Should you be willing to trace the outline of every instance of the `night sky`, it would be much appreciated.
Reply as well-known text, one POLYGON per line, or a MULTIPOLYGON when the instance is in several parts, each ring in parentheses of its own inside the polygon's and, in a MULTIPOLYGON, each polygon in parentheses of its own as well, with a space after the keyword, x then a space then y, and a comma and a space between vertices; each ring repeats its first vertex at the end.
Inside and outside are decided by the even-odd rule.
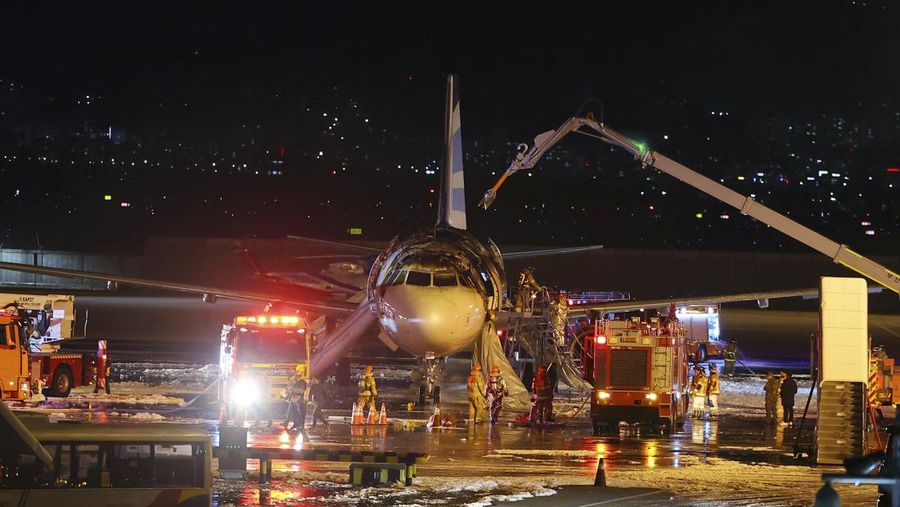
MULTIPOLYGON (((836 1, 758 2, 735 5, 725 2, 537 3, 415 3, 381 2, 338 3, 278 2, 210 3, 188 2, 6 2, 0 8, 2 22, 0 79, 20 87, 17 110, 0 119, 0 126, 17 133, 34 126, 87 121, 125 131, 146 151, 158 137, 190 146, 197 158, 245 143, 246 125, 258 125, 253 142, 294 153, 316 149, 301 119, 306 110, 334 100, 355 101, 390 134, 380 148, 410 159, 439 159, 444 80, 448 72, 460 74, 464 137, 468 147, 520 142, 559 124, 589 98, 603 102, 604 119, 618 129, 655 140, 665 125, 675 128, 693 121, 677 107, 695 112, 725 111, 744 122, 714 148, 720 152, 739 149, 747 126, 771 117, 802 119, 822 115, 858 119, 874 108, 900 112, 900 6, 893 2, 836 1), (74 105, 84 97, 95 97, 89 114, 74 105)), ((494 177, 469 162, 467 174, 470 208, 494 177)), ((192 227, 175 233, 203 235, 252 235, 252 221, 236 227, 192 227)), ((127 223, 126 239, 167 233, 166 225, 147 220, 127 223)), ((692 164, 704 161, 700 136, 677 145, 692 164)), ((317 231, 306 225, 259 230, 261 235, 317 231)), ((74 179, 73 191, 98 192, 98 179, 74 179)), ((356 163, 355 184, 384 177, 356 163)), ((366 210, 371 199, 358 197, 343 203, 355 212, 366 210)), ((4 239, 21 247, 29 234, 9 229, 4 239)), ((523 230, 503 238, 510 241, 540 243, 523 230)), ((22 164, 2 168, 29 183, 19 170, 37 174, 22 164)), ((319 175, 303 176, 321 188, 337 188, 319 175)), ((14 149, 34 155, 36 148, 18 141, 14 149)), ((343 224, 324 230, 321 235, 334 237, 343 224)), ((491 227, 514 218, 500 213, 491 227)), ((78 246, 69 238, 55 242, 61 247, 78 246)), ((876 160, 880 167, 889 163, 894 152, 876 160)), ((371 228, 379 236, 397 227, 371 228)), ((598 241, 581 235, 570 243, 598 241)), ((394 187, 422 185, 416 179, 394 187)), ((883 142, 896 145, 896 136, 883 142)))

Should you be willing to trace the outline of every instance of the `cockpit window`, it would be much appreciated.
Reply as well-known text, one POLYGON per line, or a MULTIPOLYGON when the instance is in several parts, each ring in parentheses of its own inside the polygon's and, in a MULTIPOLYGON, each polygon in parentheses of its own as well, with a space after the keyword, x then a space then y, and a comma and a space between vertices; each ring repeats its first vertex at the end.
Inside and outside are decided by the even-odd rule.
POLYGON ((433 284, 438 287, 455 286, 457 285, 457 279, 455 273, 435 273, 433 276, 433 284))
POLYGON ((407 271, 405 270, 397 270, 388 277, 387 285, 393 286, 396 285, 401 285, 405 282, 407 271))
POLYGON ((423 286, 431 286, 431 273, 427 272, 413 271, 409 271, 406 280, 406 285, 423 286))

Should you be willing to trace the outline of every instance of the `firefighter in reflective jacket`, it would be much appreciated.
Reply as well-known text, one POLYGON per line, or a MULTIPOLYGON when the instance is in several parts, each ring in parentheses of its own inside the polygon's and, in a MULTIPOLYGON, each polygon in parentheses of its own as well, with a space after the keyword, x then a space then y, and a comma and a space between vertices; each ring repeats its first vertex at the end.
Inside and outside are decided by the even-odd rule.
POLYGON ((363 376, 358 383, 359 394, 358 398, 357 405, 362 411, 364 407, 368 407, 369 412, 376 411, 376 406, 375 399, 377 396, 377 388, 374 373, 373 366, 369 365, 365 367, 363 376))
POLYGON ((503 397, 509 394, 505 381, 500 373, 500 368, 497 366, 493 366, 490 371, 490 375, 487 382, 486 391, 486 397, 490 404, 490 420, 491 424, 497 423, 502 406, 503 397))
POLYGON ((480 364, 475 363, 472 368, 469 376, 467 380, 467 388, 469 407, 469 423, 472 424, 483 421, 484 411, 487 404, 485 398, 485 383, 480 364))
POLYGON ((546 422, 552 422, 552 400, 553 396, 552 385, 549 380, 546 366, 540 366, 533 381, 533 391, 535 400, 531 415, 531 424, 543 424, 546 422))
POLYGON ((692 417, 695 419, 699 419, 703 418, 705 409, 707 386, 708 383, 707 378, 700 366, 695 367, 695 375, 692 384, 691 394, 692 396, 692 405, 693 413, 692 417))
POLYGON ((528 266, 520 272, 518 279, 515 307, 515 312, 529 311, 532 307, 532 297, 533 293, 541 288, 540 284, 536 281, 533 275, 534 267, 528 266))
POLYGON ((720 380, 717 369, 715 365, 710 365, 710 374, 707 387, 707 399, 710 410, 710 417, 714 419, 718 417, 718 396, 720 392, 720 380))

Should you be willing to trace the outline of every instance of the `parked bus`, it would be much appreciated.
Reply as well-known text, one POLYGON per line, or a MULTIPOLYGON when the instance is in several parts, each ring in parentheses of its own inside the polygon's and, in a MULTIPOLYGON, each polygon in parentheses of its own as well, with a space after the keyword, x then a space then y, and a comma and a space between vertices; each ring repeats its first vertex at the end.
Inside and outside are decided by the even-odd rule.
POLYGON ((188 507, 211 505, 211 443, 209 435, 202 427, 189 425, 52 423, 43 415, 26 414, 18 417, 26 429, 52 457, 52 466, 45 466, 40 460, 16 453, 0 453, 0 505, 34 506, 85 505, 149 506, 166 505, 188 507))

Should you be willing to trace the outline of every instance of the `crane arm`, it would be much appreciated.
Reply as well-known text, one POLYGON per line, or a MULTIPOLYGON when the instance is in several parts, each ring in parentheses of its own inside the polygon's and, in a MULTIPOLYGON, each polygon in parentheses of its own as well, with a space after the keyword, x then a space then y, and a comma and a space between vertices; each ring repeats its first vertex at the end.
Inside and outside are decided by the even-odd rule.
POLYGON ((739 210, 741 214, 747 215, 820 252, 834 261, 895 292, 900 294, 900 275, 841 244, 833 241, 805 226, 761 204, 750 197, 741 194, 661 154, 656 152, 591 118, 572 117, 556 130, 545 132, 536 137, 531 149, 522 149, 495 185, 487 191, 479 205, 486 210, 495 199, 498 189, 508 177, 519 170, 533 168, 550 148, 571 132, 585 133, 580 130, 586 126, 597 134, 587 133, 609 144, 623 148, 644 166, 649 165, 739 210))

